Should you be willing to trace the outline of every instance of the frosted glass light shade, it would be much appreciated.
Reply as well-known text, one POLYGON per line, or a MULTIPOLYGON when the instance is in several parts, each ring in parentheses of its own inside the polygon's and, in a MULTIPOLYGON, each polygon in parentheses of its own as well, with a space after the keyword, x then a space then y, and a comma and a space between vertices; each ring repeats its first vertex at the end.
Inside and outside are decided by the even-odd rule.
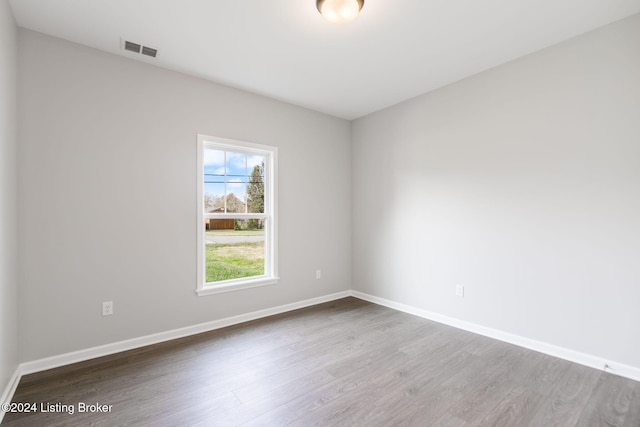
POLYGON ((327 21, 334 23, 347 23, 352 21, 357 18, 358 15, 364 4, 364 0, 317 0, 316 2, 318 11, 320 12, 327 21))

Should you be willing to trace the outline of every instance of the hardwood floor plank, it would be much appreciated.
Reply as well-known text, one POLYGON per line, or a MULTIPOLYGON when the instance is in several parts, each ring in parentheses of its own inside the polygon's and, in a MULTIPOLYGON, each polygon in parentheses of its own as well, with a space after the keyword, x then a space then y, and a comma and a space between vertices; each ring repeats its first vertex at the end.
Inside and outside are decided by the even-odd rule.
POLYGON ((514 346, 509 347, 499 346, 493 356, 486 359, 484 368, 474 377, 474 381, 464 391, 465 397, 451 408, 451 415, 471 423, 477 423, 503 399, 508 393, 521 384, 517 377, 526 373, 528 368, 525 363, 523 350, 514 346))
POLYGON ((285 405, 282 405, 240 425, 243 427, 286 426, 297 419, 297 415, 285 405))
MULTIPOLYGON (((586 404, 577 425, 586 425, 615 427, 624 425, 630 413, 630 407, 634 398, 637 383, 633 381, 607 373, 603 372, 600 376, 594 390, 586 404)), ((637 424, 640 425, 640 419, 637 424)))
POLYGON ((293 399, 297 396, 308 391, 322 386, 336 379, 335 376, 324 370, 318 370, 310 372, 306 375, 289 375, 290 371, 283 374, 277 373, 265 380, 260 380, 234 390, 233 393, 237 396, 239 400, 245 404, 267 401, 271 404, 278 405, 283 404, 293 399))
MULTIPOLYGON (((351 425, 383 425, 402 421, 404 414, 408 416, 416 412, 418 407, 429 406, 432 414, 435 410, 435 402, 441 405, 452 401, 451 397, 447 397, 447 389, 440 390, 435 386, 466 365, 473 356, 469 353, 453 349, 456 343, 451 343, 452 346, 440 346, 439 351, 425 352, 419 357, 410 357, 405 354, 396 365, 390 365, 376 369, 365 386, 356 391, 352 391, 338 402, 333 400, 320 409, 312 409, 316 412, 305 411, 305 417, 300 420, 299 425, 312 422, 316 425, 338 424, 351 425), (439 390, 435 394, 424 398, 430 390, 439 390), (451 356, 450 350, 454 351, 455 355, 451 356)), ((463 343, 458 343, 457 348, 463 347, 463 343)), ((365 377, 364 373, 360 373, 359 378, 365 377)))
POLYGON ((301 395, 287 403, 288 407, 301 417, 310 413, 324 406, 337 399, 341 399, 346 395, 353 395, 360 392, 359 400, 363 400, 365 393, 377 391, 368 385, 372 377, 380 375, 398 368, 406 363, 406 356, 400 353, 389 353, 382 356, 371 364, 350 374, 338 378, 330 383, 301 395))
POLYGON ((413 426, 465 427, 490 426, 609 426, 640 427, 640 383, 633 381, 352 298, 347 298, 246 323, 42 372, 23 377, 12 401, 74 406, 74 414, 49 412, 6 413, 2 426, 203 426, 413 426), (113 406, 108 413, 79 413, 79 403, 97 403, 113 406))
POLYGON ((564 426, 576 426, 583 409, 597 383, 602 372, 587 367, 575 364, 570 364, 569 368, 565 371, 563 375, 559 376, 555 384, 547 392, 545 400, 537 412, 532 419, 532 425, 539 426, 559 427, 564 426))
POLYGON ((531 390, 524 387, 519 387, 506 394, 508 395, 477 424, 480 427, 507 427, 517 425, 531 425, 531 420, 541 405, 543 400, 543 396, 531 390))
POLYGON ((628 413, 626 414, 625 419, 622 425, 624 427, 640 427, 640 382, 636 382, 633 392, 631 396, 631 400, 628 413))

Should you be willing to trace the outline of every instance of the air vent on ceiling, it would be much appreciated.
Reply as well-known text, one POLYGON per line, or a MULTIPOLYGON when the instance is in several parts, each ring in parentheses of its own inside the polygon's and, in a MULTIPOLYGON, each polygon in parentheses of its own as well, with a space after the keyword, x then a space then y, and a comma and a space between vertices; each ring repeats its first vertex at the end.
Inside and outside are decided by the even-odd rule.
POLYGON ((144 55, 150 56, 155 58, 157 54, 157 49, 154 49, 146 46, 142 46, 142 51, 140 52, 144 55))
POLYGON ((140 53, 141 48, 142 46, 138 44, 129 41, 125 41, 124 46, 125 50, 132 51, 130 52, 140 53))
POLYGON ((122 39, 122 48, 125 50, 136 53, 141 54, 155 58, 158 54, 158 50, 153 48, 129 41, 122 39))

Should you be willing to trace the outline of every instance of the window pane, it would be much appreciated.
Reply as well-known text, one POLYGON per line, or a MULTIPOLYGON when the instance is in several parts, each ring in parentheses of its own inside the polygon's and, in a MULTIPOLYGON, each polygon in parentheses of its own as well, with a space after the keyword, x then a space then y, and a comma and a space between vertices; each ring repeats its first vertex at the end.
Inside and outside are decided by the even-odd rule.
POLYGON ((204 153, 204 213, 264 213, 264 156, 228 151, 205 148, 204 153))
POLYGON ((204 148, 204 160, 203 164, 204 180, 203 190, 204 196, 204 212, 209 213, 213 212, 220 213, 225 213, 225 151, 204 148))
POLYGON ((213 219, 205 219, 205 282, 209 283, 226 280, 263 275, 265 270, 264 263, 264 256, 265 244, 264 229, 255 227, 251 222, 263 223, 264 220, 213 219))
POLYGON ((227 201, 227 212, 234 213, 246 213, 246 154, 231 152, 226 152, 226 163, 227 201))
POLYGON ((247 187, 247 205, 249 213, 264 213, 264 157, 255 155, 253 156, 246 156, 248 157, 247 161, 249 166, 248 182, 247 187))

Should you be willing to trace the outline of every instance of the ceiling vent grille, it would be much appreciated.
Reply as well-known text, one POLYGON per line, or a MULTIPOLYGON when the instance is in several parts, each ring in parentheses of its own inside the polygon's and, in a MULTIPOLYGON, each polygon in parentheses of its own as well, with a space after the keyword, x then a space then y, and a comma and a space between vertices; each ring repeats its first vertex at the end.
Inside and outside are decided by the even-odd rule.
POLYGON ((142 51, 140 52, 144 55, 150 56, 155 58, 157 54, 157 49, 154 49, 146 46, 142 46, 142 51))
POLYGON ((144 55, 151 57, 156 58, 159 50, 123 39, 121 45, 124 50, 144 55))

